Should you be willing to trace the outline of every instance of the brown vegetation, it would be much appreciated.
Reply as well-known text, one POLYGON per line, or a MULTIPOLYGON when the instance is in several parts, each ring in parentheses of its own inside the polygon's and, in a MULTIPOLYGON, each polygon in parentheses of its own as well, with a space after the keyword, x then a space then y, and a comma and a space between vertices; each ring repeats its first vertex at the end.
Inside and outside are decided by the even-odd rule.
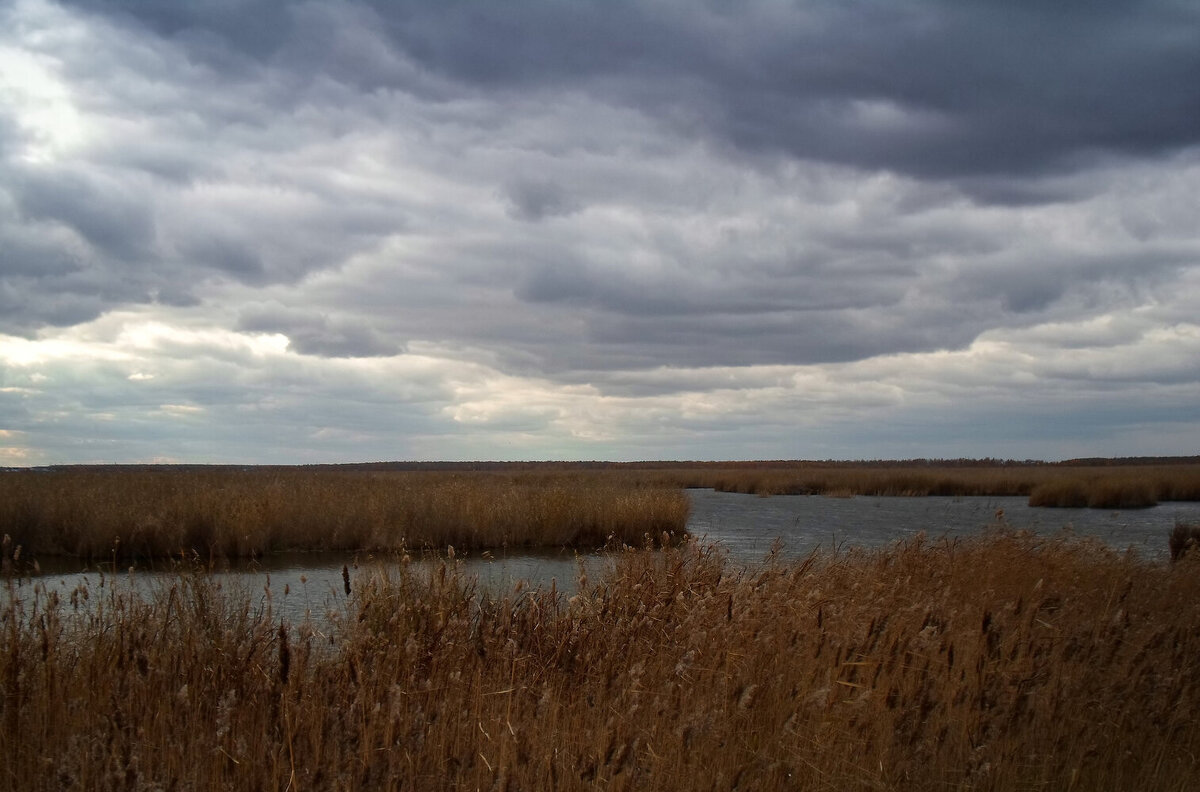
POLYGON ((609 540, 640 543, 644 534, 684 533, 689 508, 686 496, 675 489, 562 474, 434 473, 377 473, 285 468, 164 468, 132 469, 99 467, 42 471, 19 471, 0 474, 0 529, 31 556, 67 555, 93 559, 166 556, 245 557, 280 550, 350 550, 441 547, 602 546, 609 540))
POLYGON ((600 546, 610 539, 637 544, 645 534, 685 533, 689 504, 681 488, 698 487, 763 495, 784 494, 924 496, 1028 496, 1032 505, 1135 509, 1168 500, 1200 500, 1200 463, 1080 465, 917 460, 904 463, 469 463, 436 465, 434 469, 395 469, 390 465, 307 467, 71 467, 37 470, 0 471, 0 529, 33 556, 66 555, 92 559, 192 555, 204 558, 254 556, 278 550, 355 550, 441 547, 600 546))
POLYGON ((714 550, 690 544, 663 552, 623 551, 600 581, 580 580, 580 593, 568 601, 551 589, 482 596, 449 562, 429 575, 410 570, 359 572, 344 605, 321 625, 280 623, 268 599, 222 592, 206 577, 187 575, 145 600, 111 586, 64 596, 11 593, 0 626, 0 789, 659 789, 974 789, 1190 790, 1200 784, 1200 663, 1200 554, 1170 565, 1151 565, 1092 545, 1000 533, 986 538, 766 563, 749 571, 731 567, 714 550))
POLYGON ((795 465, 784 463, 721 467, 707 465, 681 469, 673 468, 644 473, 648 480, 691 487, 710 487, 718 490, 764 495, 793 494, 823 495, 928 496, 1029 496, 1031 506, 1114 508, 1144 508, 1162 501, 1200 500, 1200 465, 1194 462, 1156 465, 1080 465, 1000 463, 985 464, 913 463, 905 465, 822 463, 795 465))
POLYGON ((1169 538, 1169 548, 1172 561, 1176 561, 1182 558, 1186 553, 1193 552, 1196 547, 1200 545, 1200 524, 1190 524, 1177 521, 1169 538))

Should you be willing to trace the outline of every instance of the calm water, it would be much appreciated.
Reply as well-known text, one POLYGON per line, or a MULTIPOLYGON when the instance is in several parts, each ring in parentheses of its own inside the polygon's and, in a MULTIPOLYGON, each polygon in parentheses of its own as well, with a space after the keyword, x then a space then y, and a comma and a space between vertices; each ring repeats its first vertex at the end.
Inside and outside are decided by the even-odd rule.
MULTIPOLYGON (((312 616, 321 622, 331 610, 341 612, 347 603, 342 567, 347 567, 353 592, 357 582, 380 570, 397 570, 400 561, 389 555, 330 553, 283 553, 252 561, 225 562, 211 570, 211 577, 224 590, 250 596, 252 604, 263 605, 269 598, 271 609, 277 616, 296 623, 312 616)), ((70 602, 71 593, 82 585, 88 589, 88 602, 97 603, 111 591, 150 594, 178 583, 178 570, 168 564, 113 569, 111 563, 82 568, 63 559, 54 559, 42 567, 40 576, 19 578, 17 590, 27 604, 38 586, 38 597, 55 590, 64 602, 70 602)), ((516 584, 555 586, 569 594, 575 589, 580 562, 595 567, 600 560, 598 555, 580 556, 568 550, 506 555, 498 551, 457 557, 456 563, 469 575, 477 578, 480 588, 492 591, 511 591, 516 584)), ((413 560, 414 568, 424 572, 432 571, 441 561, 413 560)), ((0 592, 0 604, 8 595, 0 592)))
MULTIPOLYGON (((1120 550, 1132 548, 1143 558, 1158 561, 1168 558, 1167 538, 1176 520, 1200 521, 1200 502, 1165 503, 1150 509, 1122 511, 1030 508, 1025 497, 906 498, 886 497, 829 498, 818 496, 777 496, 766 498, 705 490, 688 490, 692 510, 688 528, 696 537, 723 545, 734 562, 753 563, 762 559, 779 539, 787 556, 803 556, 815 548, 882 547, 924 531, 928 537, 977 535, 1002 519, 1008 526, 1054 536, 1065 530, 1096 538, 1120 550)), ((281 616, 296 621, 310 614, 318 617, 345 604, 342 565, 351 566, 351 584, 383 560, 360 555, 299 553, 278 555, 253 563, 228 566, 214 573, 223 586, 248 591, 254 598, 265 598, 269 587, 273 607, 281 616)), ((478 577, 482 588, 506 591, 522 580, 532 585, 555 585, 566 593, 574 588, 580 561, 593 570, 603 562, 598 555, 578 556, 570 551, 509 554, 496 551, 459 557, 465 571, 478 577)), ((130 585, 144 591, 177 579, 170 569, 141 568, 112 575, 67 564, 44 570, 37 582, 65 597, 83 582, 95 597, 102 593, 101 585, 130 585)), ((22 594, 33 585, 27 577, 21 583, 22 594)))

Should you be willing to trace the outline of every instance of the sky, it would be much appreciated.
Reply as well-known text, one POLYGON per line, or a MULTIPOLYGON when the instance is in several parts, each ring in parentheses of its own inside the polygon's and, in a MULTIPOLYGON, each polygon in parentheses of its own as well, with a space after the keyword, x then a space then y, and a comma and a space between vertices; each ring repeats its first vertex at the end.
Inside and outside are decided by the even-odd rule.
POLYGON ((106 462, 308 463, 394 460, 1066 458, 1200 454, 1200 5, 1190 0, 477 0, 176 0, 0 0, 0 466, 106 462))

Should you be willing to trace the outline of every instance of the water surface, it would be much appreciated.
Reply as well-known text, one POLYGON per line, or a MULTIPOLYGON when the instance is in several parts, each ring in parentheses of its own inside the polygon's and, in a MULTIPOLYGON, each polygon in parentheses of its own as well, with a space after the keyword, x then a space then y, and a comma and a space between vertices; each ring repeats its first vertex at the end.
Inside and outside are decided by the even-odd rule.
POLYGON ((882 547, 923 532, 930 538, 973 536, 999 524, 1044 535, 1057 535, 1064 531, 1095 538, 1121 551, 1132 548, 1147 560, 1164 560, 1169 556, 1167 539, 1176 521, 1200 521, 1200 502, 1170 502, 1147 509, 1127 510, 1029 507, 1026 497, 887 497, 861 496, 842 498, 803 495, 762 497, 705 490, 689 490, 692 507, 688 528, 694 535, 718 541, 728 549, 733 559, 751 562, 761 559, 777 538, 788 555, 804 555, 815 548, 882 547))
MULTIPOLYGON (((1200 502, 1174 502, 1140 510, 1058 509, 1028 507, 1026 497, 888 497, 758 496, 688 489, 692 508, 688 528, 699 540, 720 543, 734 563, 754 563, 762 560, 778 540, 786 557, 804 556, 815 549, 886 546, 923 532, 929 538, 974 536, 998 524, 1055 536, 1065 531, 1098 539, 1119 550, 1132 549, 1147 560, 1165 561, 1168 556, 1167 538, 1176 520, 1200 522, 1200 502)), ((399 561, 392 556, 337 553, 284 553, 248 562, 223 563, 212 568, 213 578, 225 589, 247 592, 260 606, 269 598, 274 613, 293 622, 344 608, 347 602, 342 572, 346 565, 353 585, 378 568, 395 569, 399 561)), ((455 561, 468 575, 477 576, 480 588, 497 592, 511 590, 520 580, 530 586, 555 586, 566 594, 573 593, 581 562, 594 574, 603 563, 601 555, 562 550, 507 552, 496 550, 485 553, 460 554, 455 561)), ((178 582, 178 568, 166 563, 114 569, 111 563, 82 568, 77 560, 49 559, 36 578, 22 577, 17 590, 27 599, 34 581, 66 598, 80 585, 86 585, 93 601, 114 584, 146 592, 178 582)), ((417 559, 413 563, 426 572, 441 561, 417 559)))

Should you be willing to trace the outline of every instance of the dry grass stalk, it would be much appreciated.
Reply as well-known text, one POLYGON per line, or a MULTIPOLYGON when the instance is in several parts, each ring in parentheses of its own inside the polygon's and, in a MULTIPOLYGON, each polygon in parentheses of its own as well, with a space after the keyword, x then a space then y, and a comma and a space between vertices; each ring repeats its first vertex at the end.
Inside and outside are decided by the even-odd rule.
POLYGON ((787 562, 774 557, 755 569, 732 568, 715 549, 690 544, 663 552, 618 552, 610 570, 567 601, 553 589, 481 594, 452 561, 429 575, 406 568, 358 573, 348 607, 322 628, 281 626, 269 603, 217 589, 209 578, 185 576, 152 598, 139 598, 110 585, 82 605, 12 592, 3 615, 0 677, 3 682, 0 789, 258 788, 701 789, 1193 789, 1200 781, 1200 728, 1194 715, 1200 692, 1200 553, 1170 565, 1153 565, 1086 543, 1002 533, 978 540, 929 544, 919 540, 885 551, 860 551, 787 562))
POLYGON ((1196 547, 1200 545, 1200 524, 1191 524, 1177 521, 1169 538, 1169 546, 1171 561, 1178 561, 1186 554, 1194 551, 1196 547))

